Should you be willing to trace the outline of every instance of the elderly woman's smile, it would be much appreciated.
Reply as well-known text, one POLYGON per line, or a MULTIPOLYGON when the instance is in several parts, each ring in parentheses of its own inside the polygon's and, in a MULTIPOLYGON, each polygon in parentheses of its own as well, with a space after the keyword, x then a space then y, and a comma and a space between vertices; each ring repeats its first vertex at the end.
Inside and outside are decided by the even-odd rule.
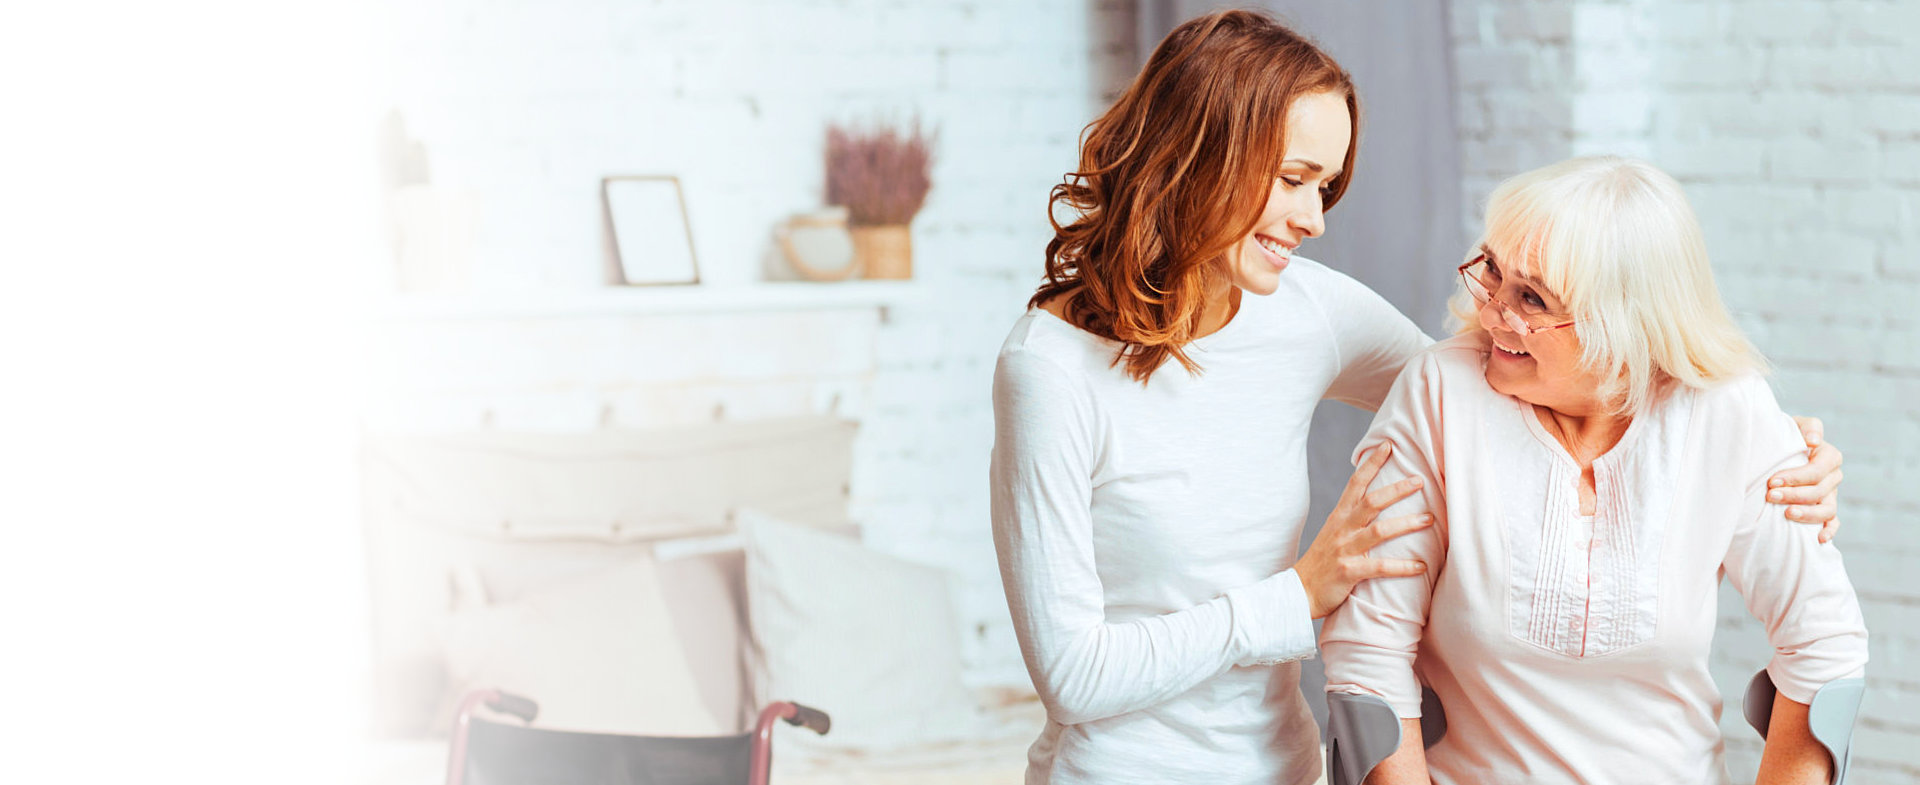
POLYGON ((1486 374, 1490 386, 1497 391, 1532 404, 1574 414, 1606 409, 1599 376, 1581 366, 1582 345, 1571 318, 1565 316, 1564 299, 1541 283, 1529 264, 1508 262, 1509 269, 1502 270, 1500 264, 1510 258, 1483 248, 1480 256, 1461 269, 1477 307, 1478 325, 1484 330, 1490 345, 1486 374))
POLYGON ((1525 357, 1531 353, 1522 350, 1510 348, 1500 343, 1499 338, 1493 338, 1494 347, 1507 355, 1518 357, 1525 357))

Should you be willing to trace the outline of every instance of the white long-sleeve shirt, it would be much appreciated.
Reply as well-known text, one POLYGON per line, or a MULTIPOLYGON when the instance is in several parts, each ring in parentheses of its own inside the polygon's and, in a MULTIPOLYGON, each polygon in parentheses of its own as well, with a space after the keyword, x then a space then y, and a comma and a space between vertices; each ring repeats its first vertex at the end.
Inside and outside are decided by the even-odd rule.
POLYGON ((1721 699, 1707 665, 1723 573, 1764 625, 1774 652, 1768 670, 1783 696, 1804 703, 1827 681, 1862 674, 1867 655, 1865 626, 1837 548, 1817 543, 1817 528, 1787 521, 1783 506, 1764 502, 1765 481, 1776 472, 1806 462, 1803 440, 1762 379, 1752 375, 1703 390, 1675 389, 1637 415, 1617 444, 1594 462, 1597 514, 1581 516, 1577 488, 1581 470, 1525 403, 1493 391, 1484 378, 1487 347, 1470 335, 1439 344, 1406 367, 1358 450, 1392 442, 1393 454, 1374 487, 1412 476, 1424 480, 1424 490, 1381 514, 1386 517, 1431 510, 1435 526, 1381 545, 1375 555, 1425 560, 1427 576, 1364 581, 1324 626, 1322 641, 1329 691, 1378 693, 1404 718, 1420 716, 1420 682, 1434 689, 1446 714, 1448 732, 1426 755, 1435 783, 1726 783, 1718 721, 1721 699))
POLYGON ((1309 783, 1318 771, 1318 731, 1299 692, 1297 663, 1315 652, 1309 604, 1292 570, 1308 504, 1306 441, 1312 411, 1323 397, 1374 409, 1402 365, 1431 341, 1409 321, 1359 282, 1296 256, 1273 296, 1244 296, 1237 314, 1223 329, 1189 344, 1189 353, 1205 370, 1196 378, 1171 361, 1142 386, 1114 364, 1118 343, 1089 334, 1038 308, 1017 321, 999 355, 994 384, 995 436, 991 471, 993 527, 1004 585, 1029 673, 1048 709, 1049 721, 1029 753, 1028 783, 1309 783))

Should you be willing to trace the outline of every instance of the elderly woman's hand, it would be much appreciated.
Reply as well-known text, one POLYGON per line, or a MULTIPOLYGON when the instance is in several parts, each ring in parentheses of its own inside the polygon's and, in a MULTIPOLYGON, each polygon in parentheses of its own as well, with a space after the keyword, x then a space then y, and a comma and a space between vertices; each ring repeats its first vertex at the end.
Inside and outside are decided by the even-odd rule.
POLYGON ((1823 423, 1816 417, 1793 417, 1809 449, 1809 462, 1804 466, 1779 472, 1769 479, 1768 501, 1790 505, 1786 515, 1793 521, 1822 525, 1818 537, 1821 544, 1831 541, 1840 527, 1837 511, 1837 489, 1843 477, 1842 469, 1843 455, 1838 448, 1825 442, 1823 423))
POLYGON ((1385 443, 1371 452, 1354 471, 1336 507, 1305 554, 1293 566, 1309 598, 1313 618, 1323 618, 1341 605, 1359 582, 1378 577, 1422 575, 1427 565, 1412 559, 1384 559, 1369 557, 1369 550, 1385 541, 1431 525, 1432 514, 1416 514, 1375 522, 1375 518, 1383 510, 1420 489, 1423 481, 1411 477, 1369 493, 1368 489, 1391 453, 1391 443, 1385 443))

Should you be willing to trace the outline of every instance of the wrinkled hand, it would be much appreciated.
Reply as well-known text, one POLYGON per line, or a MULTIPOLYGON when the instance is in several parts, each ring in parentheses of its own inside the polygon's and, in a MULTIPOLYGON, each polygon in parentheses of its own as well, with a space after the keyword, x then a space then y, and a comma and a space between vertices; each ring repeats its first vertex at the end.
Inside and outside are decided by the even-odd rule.
POLYGON ((1817 417, 1793 417, 1809 449, 1809 464, 1777 473, 1768 480, 1768 501, 1788 505, 1787 518, 1798 522, 1822 525, 1817 539, 1822 543, 1830 542, 1839 531, 1837 489, 1843 477, 1841 469, 1844 456, 1838 448, 1825 442, 1823 424, 1817 417))
POLYGON ((1335 508, 1305 554, 1293 566, 1309 597, 1313 619, 1324 618, 1345 601, 1359 582, 1377 577, 1421 575, 1427 566, 1418 560, 1371 558, 1367 552, 1384 541, 1429 526, 1434 518, 1429 514, 1416 514, 1375 522, 1379 512, 1422 488, 1421 479, 1409 478, 1370 493, 1366 492, 1391 453, 1391 444, 1383 444, 1371 452, 1355 470, 1335 508))

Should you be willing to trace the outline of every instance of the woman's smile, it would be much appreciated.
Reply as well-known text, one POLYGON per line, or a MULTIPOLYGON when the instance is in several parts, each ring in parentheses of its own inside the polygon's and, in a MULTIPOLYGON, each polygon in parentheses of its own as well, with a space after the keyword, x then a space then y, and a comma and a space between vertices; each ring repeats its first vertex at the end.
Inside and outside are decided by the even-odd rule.
POLYGON ((1290 260, 1293 248, 1280 240, 1265 234, 1256 234, 1254 237, 1256 244, 1260 247, 1269 263, 1278 271, 1284 270, 1290 260))
POLYGON ((1518 359, 1529 357, 1530 353, 1526 351, 1510 347, 1498 339, 1490 337, 1490 342, 1495 349, 1494 356, 1504 357, 1518 359))

